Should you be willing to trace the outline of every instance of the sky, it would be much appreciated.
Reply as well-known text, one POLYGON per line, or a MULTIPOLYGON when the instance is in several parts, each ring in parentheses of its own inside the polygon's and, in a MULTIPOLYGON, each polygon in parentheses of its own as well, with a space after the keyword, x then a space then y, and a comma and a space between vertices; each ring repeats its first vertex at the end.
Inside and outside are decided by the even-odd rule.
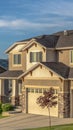
POLYGON ((73 0, 0 0, 0 59, 8 58, 7 57, 5 53, 5 50, 15 42, 18 41, 30 38, 32 37, 41 35, 46 34, 52 34, 52 33, 64 30, 69 30, 73 29, 73 0))

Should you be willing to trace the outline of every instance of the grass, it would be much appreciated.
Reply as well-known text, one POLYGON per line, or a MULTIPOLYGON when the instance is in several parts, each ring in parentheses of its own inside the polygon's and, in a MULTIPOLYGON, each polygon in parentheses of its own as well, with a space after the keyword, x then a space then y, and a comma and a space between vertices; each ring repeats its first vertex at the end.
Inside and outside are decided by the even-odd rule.
POLYGON ((0 119, 7 117, 9 116, 2 116, 0 113, 0 119))
MULTIPOLYGON (((51 130, 73 130, 73 124, 69 124, 71 125, 66 125, 56 126, 52 126, 51 130)), ((50 130, 50 128, 48 127, 45 127, 41 128, 37 128, 27 129, 23 129, 26 130, 50 130)))

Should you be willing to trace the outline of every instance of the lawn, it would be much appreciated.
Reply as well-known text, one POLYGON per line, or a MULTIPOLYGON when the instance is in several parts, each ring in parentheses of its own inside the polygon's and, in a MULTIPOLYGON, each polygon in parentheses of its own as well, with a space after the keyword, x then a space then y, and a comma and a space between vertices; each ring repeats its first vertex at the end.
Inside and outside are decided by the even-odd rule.
POLYGON ((7 117, 9 116, 4 116, 0 115, 0 119, 7 117))
MULTIPOLYGON (((65 125, 59 126, 53 126, 51 129, 51 130, 69 130, 73 130, 73 124, 69 125, 65 125)), ((38 128, 26 129, 27 130, 50 130, 50 129, 51 128, 45 127, 43 128, 38 128)), ((24 128, 24 130, 25 130, 25 129, 24 128)))

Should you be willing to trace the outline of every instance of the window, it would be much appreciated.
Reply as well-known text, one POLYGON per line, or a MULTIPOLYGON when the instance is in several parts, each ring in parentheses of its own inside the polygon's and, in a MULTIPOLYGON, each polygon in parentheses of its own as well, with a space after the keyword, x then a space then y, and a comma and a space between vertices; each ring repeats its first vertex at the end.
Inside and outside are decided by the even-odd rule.
POLYGON ((18 82, 18 93, 21 94, 22 92, 22 81, 20 79, 18 82))
POLYGON ((14 58, 13 61, 14 59, 13 63, 16 64, 21 64, 21 54, 14 54, 14 58))
POLYGON ((73 50, 71 50, 70 57, 70 62, 73 63, 73 50))
POLYGON ((36 88, 35 91, 35 93, 39 93, 39 89, 36 88))
POLYGON ((30 52, 30 62, 41 62, 42 60, 42 52, 30 52))

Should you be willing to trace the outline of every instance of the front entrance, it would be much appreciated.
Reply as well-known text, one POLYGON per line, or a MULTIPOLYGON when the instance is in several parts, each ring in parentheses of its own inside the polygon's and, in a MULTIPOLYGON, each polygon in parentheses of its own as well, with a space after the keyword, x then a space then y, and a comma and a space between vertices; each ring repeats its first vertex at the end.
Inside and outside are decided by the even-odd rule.
POLYGON ((12 80, 9 80, 5 79, 4 82, 4 91, 5 101, 6 103, 10 103, 11 102, 12 90, 12 80))
MULTIPOLYGON (((36 102, 38 97, 42 95, 43 95, 43 90, 44 92, 45 88, 44 89, 40 88, 28 88, 28 113, 35 114, 44 115, 48 115, 48 109, 46 108, 42 109, 36 102)), ((51 115, 52 116, 58 117, 58 103, 56 107, 53 107, 50 109, 51 115)))

